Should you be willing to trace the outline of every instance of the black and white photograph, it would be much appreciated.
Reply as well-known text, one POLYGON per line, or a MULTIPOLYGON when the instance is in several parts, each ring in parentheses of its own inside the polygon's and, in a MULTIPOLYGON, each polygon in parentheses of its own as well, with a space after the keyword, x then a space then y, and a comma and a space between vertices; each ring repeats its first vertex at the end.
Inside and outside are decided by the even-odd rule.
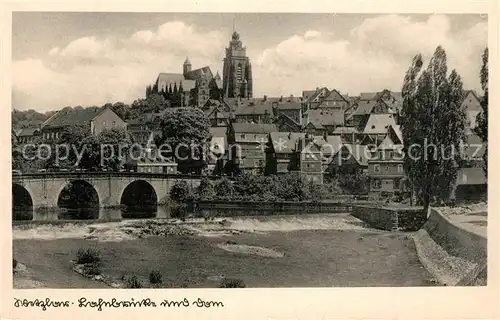
POLYGON ((141 289, 413 287, 486 287, 488 283, 488 82, 489 78, 488 13, 381 13, 177 12, 12 11, 11 109, 12 285, 14 289, 141 289))

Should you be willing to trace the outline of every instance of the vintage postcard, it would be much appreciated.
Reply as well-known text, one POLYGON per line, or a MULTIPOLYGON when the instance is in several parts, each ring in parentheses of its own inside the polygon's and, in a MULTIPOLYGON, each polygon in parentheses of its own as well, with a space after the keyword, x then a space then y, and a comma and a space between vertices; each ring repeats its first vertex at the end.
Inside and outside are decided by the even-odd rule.
POLYGON ((411 318, 498 318, 498 218, 495 211, 495 166, 494 132, 497 92, 488 86, 498 87, 498 9, 496 1, 405 4, 385 1, 328 3, 282 3, 209 1, 203 4, 192 2, 97 3, 3 2, 2 66, 3 164, 2 296, 0 317, 8 319, 119 317, 242 319, 411 318))

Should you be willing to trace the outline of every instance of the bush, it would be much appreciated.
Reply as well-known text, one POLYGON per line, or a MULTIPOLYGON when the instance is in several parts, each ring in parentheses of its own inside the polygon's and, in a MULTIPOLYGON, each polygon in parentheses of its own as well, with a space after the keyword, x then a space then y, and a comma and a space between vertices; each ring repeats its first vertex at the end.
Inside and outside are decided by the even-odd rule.
POLYGON ((137 289, 138 288, 142 288, 142 285, 138 278, 134 275, 129 278, 128 277, 127 284, 127 288, 137 289))
POLYGON ((223 278, 219 284, 219 288, 245 288, 246 286, 243 281, 244 280, 238 279, 231 279, 223 278))
POLYGON ((182 180, 175 183, 172 187, 170 191, 170 199, 175 202, 181 203, 188 199, 190 197, 191 193, 191 189, 189 185, 188 185, 186 181, 182 180))
POLYGON ((149 282, 152 284, 162 284, 162 275, 160 271, 158 270, 154 270, 150 272, 149 277, 149 282))
POLYGON ((171 210, 170 214, 172 218, 174 218, 185 219, 187 214, 187 209, 185 204, 177 204, 171 206, 171 210))
POLYGON ((231 200, 233 197, 235 191, 233 186, 230 180, 224 177, 219 182, 215 187, 215 193, 217 198, 221 199, 226 197, 231 200))
POLYGON ((85 248, 80 248, 77 253, 77 263, 80 264, 88 264, 99 263, 101 260, 100 256, 100 252, 98 249, 94 248, 89 248, 83 249, 85 248))
POLYGON ((16 259, 13 259, 13 268, 14 270, 18 267, 17 266, 18 263, 16 259))
POLYGON ((197 194, 200 199, 209 200, 213 199, 215 195, 215 190, 213 185, 211 181, 205 177, 200 181, 200 184, 197 189, 197 194))
POLYGON ((367 175, 361 172, 357 172, 355 173, 345 173, 341 175, 340 182, 340 186, 350 193, 353 194, 359 195, 368 193, 368 185, 369 181, 367 175))
POLYGON ((84 265, 82 270, 84 275, 90 276, 95 275, 99 275, 102 273, 100 264, 97 262, 93 262, 95 263, 89 263, 84 265))

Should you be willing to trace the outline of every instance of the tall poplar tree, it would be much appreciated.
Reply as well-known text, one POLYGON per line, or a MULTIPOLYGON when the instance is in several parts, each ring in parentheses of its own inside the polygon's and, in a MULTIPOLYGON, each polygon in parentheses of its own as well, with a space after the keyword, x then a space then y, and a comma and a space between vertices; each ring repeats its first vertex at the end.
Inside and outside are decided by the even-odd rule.
POLYGON ((483 155, 484 165, 484 171, 487 176, 488 154, 488 95, 488 75, 489 77, 488 68, 488 48, 486 48, 483 53, 482 58, 482 67, 480 71, 480 79, 483 92, 483 95, 481 99, 481 103, 482 111, 478 115, 476 119, 477 123, 477 127, 475 129, 476 134, 480 137, 483 142, 484 147, 485 151, 483 155))
POLYGON ((466 115, 462 105, 463 97, 462 80, 454 69, 448 76, 446 53, 440 45, 435 51, 426 69, 421 71, 423 63, 420 55, 416 55, 405 77, 402 90, 403 99, 402 116, 402 130, 406 154, 405 159, 406 172, 412 188, 416 191, 426 210, 432 199, 447 200, 455 184, 461 158, 461 146, 465 138, 466 115))

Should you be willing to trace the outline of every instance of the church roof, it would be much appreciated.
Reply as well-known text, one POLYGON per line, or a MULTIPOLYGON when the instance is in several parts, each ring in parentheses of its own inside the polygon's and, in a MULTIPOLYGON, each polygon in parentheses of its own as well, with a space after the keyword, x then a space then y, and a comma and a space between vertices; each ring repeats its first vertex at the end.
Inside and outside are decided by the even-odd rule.
POLYGON ((161 90, 166 89, 171 85, 174 86, 176 83, 178 87, 181 82, 182 82, 182 86, 184 91, 189 91, 194 88, 195 88, 196 83, 194 80, 190 80, 186 79, 185 78, 183 74, 175 73, 160 73, 158 76, 156 83, 157 86, 159 91, 163 91, 161 90))
POLYGON ((207 80, 211 80, 213 77, 212 71, 211 71, 210 67, 206 66, 204 67, 192 70, 188 72, 184 75, 186 79, 193 80, 200 80, 204 76, 207 80))

